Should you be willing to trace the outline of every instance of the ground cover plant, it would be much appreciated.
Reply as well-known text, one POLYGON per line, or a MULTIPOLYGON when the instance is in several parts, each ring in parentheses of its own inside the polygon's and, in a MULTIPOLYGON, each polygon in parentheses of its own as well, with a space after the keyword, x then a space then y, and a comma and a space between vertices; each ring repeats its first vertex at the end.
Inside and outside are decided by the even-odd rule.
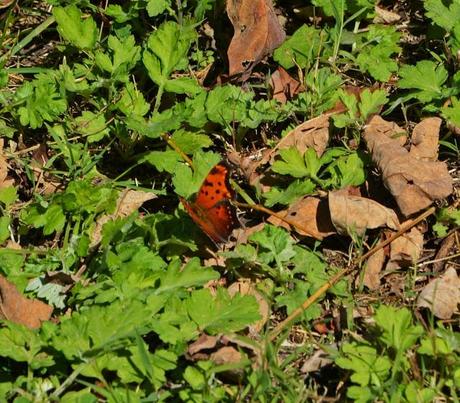
POLYGON ((0 0, 0 400, 19 402, 283 401, 367 401, 404 402, 458 401, 460 391, 459 262, 460 8, 460 0, 395 1, 361 0, 140 0, 95 2, 87 0, 0 0))

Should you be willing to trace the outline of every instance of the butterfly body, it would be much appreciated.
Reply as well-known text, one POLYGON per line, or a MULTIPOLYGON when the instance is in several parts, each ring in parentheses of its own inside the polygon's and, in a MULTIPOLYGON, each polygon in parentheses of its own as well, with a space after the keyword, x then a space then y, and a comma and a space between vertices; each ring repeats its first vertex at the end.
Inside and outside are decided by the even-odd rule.
POLYGON ((196 197, 195 201, 191 202, 181 198, 181 202, 192 219, 214 242, 224 242, 227 240, 235 226, 236 220, 234 209, 230 201, 234 197, 234 193, 230 187, 228 181, 229 170, 227 166, 220 162, 211 170, 205 179, 196 197))

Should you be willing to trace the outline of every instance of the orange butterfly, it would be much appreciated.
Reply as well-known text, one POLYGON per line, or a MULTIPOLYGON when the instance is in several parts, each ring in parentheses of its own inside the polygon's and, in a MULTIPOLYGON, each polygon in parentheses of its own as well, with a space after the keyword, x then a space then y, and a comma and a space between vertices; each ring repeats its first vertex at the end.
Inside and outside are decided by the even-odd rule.
POLYGON ((227 241, 237 222, 234 209, 230 201, 234 196, 234 191, 230 188, 228 179, 229 169, 225 164, 221 162, 211 169, 200 188, 195 201, 189 202, 182 198, 180 199, 186 210, 195 223, 216 243, 227 241))

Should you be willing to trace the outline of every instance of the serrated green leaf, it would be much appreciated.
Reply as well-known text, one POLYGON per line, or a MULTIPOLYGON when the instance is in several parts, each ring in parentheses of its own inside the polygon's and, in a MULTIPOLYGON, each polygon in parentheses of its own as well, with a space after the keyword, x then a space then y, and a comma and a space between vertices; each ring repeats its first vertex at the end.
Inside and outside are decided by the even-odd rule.
POLYGON ((286 69, 293 68, 296 64, 301 68, 307 68, 313 63, 318 56, 320 48, 320 46, 324 46, 325 39, 320 36, 327 36, 324 32, 313 27, 305 25, 303 25, 298 29, 296 30, 292 36, 288 39, 279 47, 274 51, 273 59, 286 69))
POLYGON ((13 186, 8 186, 10 187, 5 187, 0 189, 0 202, 4 204, 7 209, 9 205, 10 205, 17 201, 17 191, 15 187, 13 186))
POLYGON ((279 153, 282 160, 277 160, 272 164, 272 170, 277 173, 285 175, 289 175, 295 178, 299 178, 308 177, 310 172, 307 166, 304 158, 296 148, 292 147, 287 149, 281 149, 279 153))
POLYGON ((78 133, 86 137, 89 143, 100 141, 109 134, 109 128, 108 128, 103 114, 96 114, 90 111, 83 111, 82 114, 74 119, 74 130, 78 133))
POLYGON ((231 298, 225 289, 219 288, 215 297, 213 297, 209 289, 204 289, 193 292, 190 298, 187 302, 187 310, 192 320, 196 322, 200 329, 211 334, 215 334, 223 332, 234 332, 242 329, 260 319, 258 304, 253 296, 236 294, 231 298))
POLYGON ((416 66, 409 65, 405 65, 401 68, 399 73, 401 78, 398 83, 400 88, 412 90, 411 92, 412 96, 423 102, 429 102, 443 97, 443 86, 448 77, 448 73, 444 66, 429 60, 424 60, 417 62, 416 66))
POLYGON ((53 13, 58 25, 58 30, 62 37, 80 49, 85 50, 93 49, 96 43, 98 34, 96 24, 91 16, 83 19, 80 10, 75 5, 71 5, 65 8, 61 7, 57 7, 53 8, 53 13))
POLYGON ((187 64, 183 61, 187 54, 192 41, 196 34, 194 29, 190 26, 181 26, 173 21, 169 21, 164 23, 154 32, 150 36, 147 43, 147 47, 143 54, 143 62, 152 81, 159 85, 164 86, 174 70, 180 70, 185 68, 187 64))
POLYGON ((366 88, 360 95, 359 109, 360 113, 360 118, 364 121, 371 115, 378 112, 381 107, 386 104, 388 100, 387 95, 385 90, 378 90, 372 91, 366 88))
POLYGON ((274 186, 267 192, 263 193, 263 196, 266 201, 265 204, 267 207, 271 207, 277 204, 288 205, 292 203, 299 198, 307 195, 312 193, 316 187, 315 183, 310 180, 294 180, 287 188, 283 189, 274 186))
POLYGON ((120 100, 116 103, 116 107, 123 113, 127 116, 135 115, 139 116, 143 116, 147 114, 150 108, 150 106, 146 101, 142 93, 137 89, 133 83, 128 82, 125 87, 121 92, 121 96, 120 100))
POLYGON ((171 7, 171 3, 170 0, 148 0, 148 2, 146 8, 147 12, 150 17, 154 17, 162 13, 167 10, 168 7, 171 7))
POLYGON ((440 0, 426 0, 422 3, 426 11, 426 15, 434 21, 435 23, 449 32, 453 27, 460 19, 460 3, 456 0, 447 3, 440 0), (444 4, 449 4, 448 6, 444 4))

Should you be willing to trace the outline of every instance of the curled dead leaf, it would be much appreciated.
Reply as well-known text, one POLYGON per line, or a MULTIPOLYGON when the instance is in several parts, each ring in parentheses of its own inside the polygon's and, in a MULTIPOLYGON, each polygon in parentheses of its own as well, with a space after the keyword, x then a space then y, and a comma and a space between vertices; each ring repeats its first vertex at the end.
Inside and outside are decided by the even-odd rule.
POLYGON ((375 12, 376 16, 374 18, 373 22, 377 24, 393 24, 399 21, 400 21, 401 17, 400 15, 394 12, 385 9, 381 7, 376 4, 375 7, 375 12))
POLYGON ((460 280, 455 269, 450 266, 443 275, 429 282, 420 293, 417 300, 417 307, 425 307, 431 310, 435 316, 441 319, 447 319, 451 318, 460 302, 460 280))
POLYGON ((234 29, 234 35, 232 39, 227 52, 229 63, 229 75, 231 76, 242 73, 246 73, 243 77, 244 80, 256 64, 269 54, 285 40, 285 33, 278 20, 273 7, 272 0, 227 0, 226 7, 227 13, 234 29))
POLYGON ((331 219, 334 226, 339 234, 354 235, 352 234, 362 235, 368 229, 373 229, 384 226, 396 230, 399 228, 399 221, 394 211, 370 199, 362 197, 349 195, 345 188, 340 190, 329 192, 329 206, 331 219))
POLYGON ((14 180, 12 179, 8 176, 8 172, 9 166, 3 152, 4 143, 4 139, 0 138, 0 188, 4 188, 9 187, 14 185, 14 180))
POLYGON ((381 170, 384 184, 394 197, 402 214, 408 216, 417 212, 431 205, 434 200, 445 198, 452 193, 452 179, 449 174, 445 163, 436 161, 424 161, 417 158, 400 145, 399 141, 388 135, 388 125, 382 124, 383 119, 375 115, 366 126, 364 133, 364 138, 375 162, 381 170))
POLYGON ((0 275, 0 319, 10 320, 10 321, 21 324, 33 329, 41 327, 41 322, 49 320, 53 311, 53 308, 40 300, 32 299, 28 299, 18 291, 15 285, 11 283, 4 277, 0 275))
POLYGON ((284 104, 291 99, 297 94, 303 90, 302 86, 298 81, 291 77, 287 71, 281 67, 277 67, 279 68, 271 75, 270 80, 270 85, 272 88, 273 94, 273 98, 280 102, 280 103, 284 104))
POLYGON ((432 161, 436 161, 438 158, 439 136, 439 132, 442 121, 440 118, 432 117, 423 120, 414 127, 411 138, 412 142, 410 150, 410 154, 413 155, 419 159, 432 161))
MULTIPOLYGON (((288 209, 278 212, 279 215, 299 225, 299 227, 293 227, 294 230, 301 235, 310 236, 316 239, 321 240, 328 236, 332 235, 336 233, 330 217, 329 209, 325 200, 312 197, 306 197, 292 204, 288 209)), ((268 220, 271 224, 289 229, 290 229, 290 225, 275 216, 271 216, 268 220)))
POLYGON ((293 147, 297 148, 302 155, 309 148, 313 148, 316 152, 318 156, 321 156, 325 150, 329 140, 329 122, 330 114, 324 114, 307 121, 301 124, 288 133, 285 137, 282 138, 273 150, 272 155, 272 162, 277 150, 293 147))
POLYGON ((421 255, 423 250, 423 235, 421 231, 415 227, 390 243, 390 259, 386 269, 389 269, 407 267, 417 262, 421 255))
POLYGON ((380 274, 382 270, 385 260, 385 252, 383 248, 375 253, 369 257, 366 263, 365 270, 363 278, 363 284, 371 290, 377 290, 380 286, 380 274))

